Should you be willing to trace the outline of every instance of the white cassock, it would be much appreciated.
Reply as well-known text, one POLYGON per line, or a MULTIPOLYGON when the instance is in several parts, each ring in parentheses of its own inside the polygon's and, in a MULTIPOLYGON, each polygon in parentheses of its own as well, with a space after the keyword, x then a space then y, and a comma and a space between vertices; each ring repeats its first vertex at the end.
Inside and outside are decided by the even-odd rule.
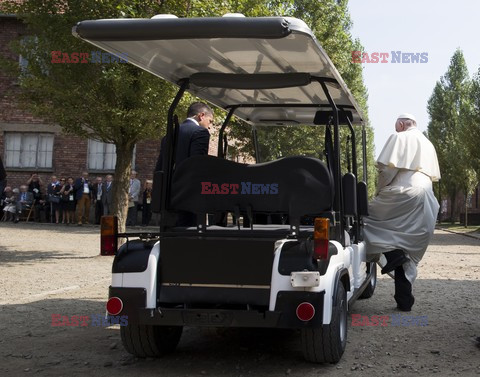
POLYGON ((380 254, 397 249, 401 249, 405 251, 410 261, 403 265, 407 279, 413 284, 417 274, 416 267, 423 256, 433 233, 439 208, 438 202, 434 195, 432 188, 432 182, 440 180, 440 174, 436 152, 432 144, 417 128, 413 127, 406 131, 391 135, 384 147, 377 161, 377 167, 379 171, 379 180, 376 197, 369 203, 369 216, 365 218, 364 234, 367 247, 367 254, 372 260, 376 256, 381 255, 379 263, 382 267, 386 264, 386 258, 380 254))

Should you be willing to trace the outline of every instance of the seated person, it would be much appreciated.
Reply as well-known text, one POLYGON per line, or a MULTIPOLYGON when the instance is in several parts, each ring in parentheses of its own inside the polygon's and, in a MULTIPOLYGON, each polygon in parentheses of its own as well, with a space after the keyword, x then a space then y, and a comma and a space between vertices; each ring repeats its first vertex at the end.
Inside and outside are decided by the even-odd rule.
POLYGON ((15 217, 16 209, 16 196, 18 195, 19 191, 18 189, 13 189, 9 186, 6 186, 1 200, 3 208, 4 216, 4 221, 13 221, 15 217))
POLYGON ((19 220, 19 217, 22 211, 26 209, 29 209, 33 205, 34 197, 32 192, 27 191, 29 186, 23 185, 20 186, 20 190, 16 203, 16 215, 15 220, 16 224, 19 220))

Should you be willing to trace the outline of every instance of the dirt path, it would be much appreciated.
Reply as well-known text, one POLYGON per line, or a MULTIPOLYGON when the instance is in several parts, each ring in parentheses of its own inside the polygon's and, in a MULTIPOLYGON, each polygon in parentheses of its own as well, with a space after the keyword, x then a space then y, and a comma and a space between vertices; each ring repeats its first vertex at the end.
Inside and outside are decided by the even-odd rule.
POLYGON ((32 374, 40 376, 273 376, 364 376, 411 375, 480 376, 480 349, 475 345, 474 338, 480 335, 480 240, 441 231, 437 231, 426 255, 419 268, 419 275, 414 287, 416 303, 409 317, 390 317, 399 314, 394 308, 392 279, 380 277, 376 291, 372 299, 355 302, 349 313, 365 316, 390 316, 386 326, 352 326, 349 318, 348 345, 342 360, 336 365, 316 365, 305 363, 302 359, 298 334, 294 331, 186 329, 176 353, 159 360, 140 360, 132 358, 122 349, 118 327, 52 327, 52 313, 67 316, 104 314, 104 303, 107 296, 112 258, 98 256, 98 227, 61 227, 22 223, 0 225, 0 376, 22 376, 32 374), (413 316, 426 318, 428 325, 399 326, 398 321, 412 320, 413 316))

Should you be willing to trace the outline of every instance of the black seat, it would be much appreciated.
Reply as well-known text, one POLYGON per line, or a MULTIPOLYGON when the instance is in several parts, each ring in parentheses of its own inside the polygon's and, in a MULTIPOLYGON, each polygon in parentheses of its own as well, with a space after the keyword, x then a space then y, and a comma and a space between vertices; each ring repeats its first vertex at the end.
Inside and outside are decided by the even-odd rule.
POLYGON ((193 156, 181 162, 176 168, 172 182, 170 209, 180 211, 187 211, 200 214, 207 213, 229 212, 254 213, 287 213, 289 217, 297 219, 304 215, 311 215, 331 210, 333 201, 334 189, 332 176, 324 163, 318 159, 300 156, 283 158, 275 161, 252 165, 242 164, 211 156, 193 156))

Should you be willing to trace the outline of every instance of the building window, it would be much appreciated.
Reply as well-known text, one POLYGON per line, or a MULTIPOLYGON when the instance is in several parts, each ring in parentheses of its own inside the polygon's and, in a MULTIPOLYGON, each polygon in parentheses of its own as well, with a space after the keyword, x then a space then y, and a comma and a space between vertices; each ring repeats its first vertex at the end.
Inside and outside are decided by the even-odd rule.
MULTIPOLYGON (((91 170, 107 171, 111 171, 115 170, 116 158, 116 148, 114 144, 106 143, 99 141, 89 139, 88 146, 88 169, 91 170)), ((133 152, 132 163, 132 168, 134 168, 135 162, 135 148, 133 152)))
POLYGON ((52 162, 54 138, 54 134, 24 133, 13 133, 7 132, 5 135, 5 164, 7 168, 52 168, 52 162))

